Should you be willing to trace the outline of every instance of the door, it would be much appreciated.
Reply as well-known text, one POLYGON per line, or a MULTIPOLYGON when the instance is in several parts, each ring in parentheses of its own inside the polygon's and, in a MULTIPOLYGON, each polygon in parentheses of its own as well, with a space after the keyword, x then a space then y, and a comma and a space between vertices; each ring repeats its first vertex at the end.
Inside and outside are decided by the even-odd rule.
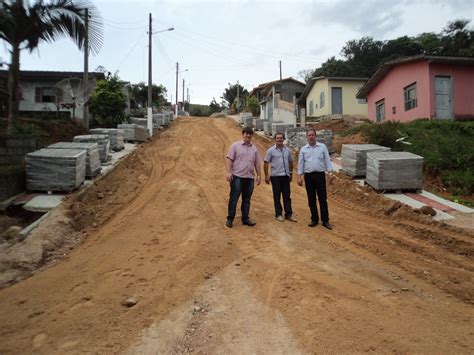
POLYGON ((452 82, 451 77, 439 76, 435 76, 435 117, 438 119, 452 119, 452 82))
POLYGON ((332 87, 331 90, 331 96, 332 110, 332 114, 342 114, 342 88, 340 87, 332 87))

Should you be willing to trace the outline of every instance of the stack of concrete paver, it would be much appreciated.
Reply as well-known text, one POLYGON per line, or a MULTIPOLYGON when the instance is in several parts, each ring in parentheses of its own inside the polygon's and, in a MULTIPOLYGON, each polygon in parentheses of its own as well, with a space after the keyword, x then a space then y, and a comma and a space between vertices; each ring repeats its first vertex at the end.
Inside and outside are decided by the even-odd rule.
POLYGON ((98 128, 94 129, 91 129, 90 132, 92 134, 101 134, 108 135, 110 140, 110 149, 117 151, 124 149, 124 134, 123 130, 119 129, 109 128, 98 128))
POLYGON ((245 126, 246 120, 248 117, 252 117, 252 113, 247 112, 243 112, 239 114, 239 122, 240 124, 245 126))
POLYGON ((330 154, 334 153, 333 142, 333 134, 332 130, 321 130, 316 132, 316 138, 317 142, 320 142, 325 144, 330 154))
POLYGON ((86 151, 86 167, 85 174, 86 178, 92 178, 98 175, 101 170, 99 152, 99 147, 97 143, 85 143, 63 142, 59 142, 48 146, 48 149, 82 149, 86 151))
POLYGON ((161 113, 165 115, 165 116, 168 120, 168 122, 170 122, 174 120, 174 113, 170 111, 164 111, 161 113))
POLYGON ((83 183, 85 179, 86 163, 86 150, 82 149, 54 149, 44 148, 26 155, 26 174, 27 190, 32 191, 71 191, 75 189, 83 183))
POLYGON ((294 125, 292 124, 285 124, 281 122, 273 122, 272 125, 272 135, 274 135, 276 133, 285 133, 286 129, 289 128, 294 128, 294 125))
POLYGON ((264 123, 266 120, 258 118, 253 118, 253 125, 255 130, 258 131, 263 131, 264 129, 264 123))
POLYGON ((117 128, 123 130, 124 134, 124 140, 126 141, 139 142, 143 142, 147 140, 148 138, 148 133, 147 128, 136 124, 118 124, 117 128))
POLYGON ((152 115, 153 123, 154 126, 163 126, 165 127, 169 125, 170 119, 168 114, 164 114, 162 113, 160 114, 154 114, 152 115))
POLYGON ((130 117, 129 120, 129 121, 131 124, 135 124, 143 127, 147 127, 147 118, 130 117))
POLYGON ((110 140, 108 135, 100 134, 92 134, 90 135, 81 135, 73 137, 73 142, 82 143, 97 143, 99 148, 99 155, 101 163, 105 163, 111 159, 110 150, 110 140))
POLYGON ((248 116, 243 118, 243 123, 244 127, 248 127, 253 128, 253 118, 252 116, 248 116))
POLYGON ((289 146, 291 146, 299 149, 300 148, 304 145, 306 144, 306 129, 302 127, 290 127, 285 130, 285 136, 289 146), (301 143, 299 138, 302 134, 303 138, 304 138, 301 143), (303 143, 302 145, 300 144, 303 143))
POLYGON ((407 152, 374 152, 367 154, 367 167, 366 182, 376 190, 417 190, 422 189, 422 181, 423 157, 407 152))
POLYGON ((367 157, 367 153, 378 152, 383 152, 390 151, 390 148, 373 144, 343 144, 341 151, 341 159, 342 171, 352 177, 362 177, 366 176, 367 157))

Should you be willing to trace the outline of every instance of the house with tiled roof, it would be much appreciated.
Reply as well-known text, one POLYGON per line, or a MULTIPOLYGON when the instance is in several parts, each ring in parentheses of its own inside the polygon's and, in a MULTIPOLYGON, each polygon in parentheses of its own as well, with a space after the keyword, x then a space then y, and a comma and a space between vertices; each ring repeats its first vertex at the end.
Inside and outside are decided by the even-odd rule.
POLYGON ((474 57, 435 56, 422 54, 414 56, 401 58, 389 61, 382 65, 357 93, 357 99, 367 99, 368 105, 368 119, 375 122, 382 122, 388 120, 406 122, 421 118, 456 120, 474 119, 474 57))

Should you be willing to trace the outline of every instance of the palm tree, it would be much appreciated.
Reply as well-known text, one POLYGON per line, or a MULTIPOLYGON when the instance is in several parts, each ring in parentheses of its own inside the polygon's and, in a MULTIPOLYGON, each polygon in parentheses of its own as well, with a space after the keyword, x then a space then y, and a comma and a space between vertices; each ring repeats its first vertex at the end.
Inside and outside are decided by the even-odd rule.
POLYGON ((0 5, 0 38, 10 45, 11 61, 8 73, 8 88, 9 92, 8 111, 8 133, 12 133, 13 125, 18 116, 20 96, 19 84, 20 62, 20 51, 26 48, 31 52, 38 47, 40 42, 53 42, 62 37, 69 37, 73 40, 80 50, 84 50, 86 34, 85 10, 89 9, 90 19, 88 28, 89 46, 92 53, 97 54, 102 44, 103 34, 101 17, 96 7, 86 0, 54 0, 47 2, 43 0, 38 0, 32 4, 27 0, 1 0, 0 5))

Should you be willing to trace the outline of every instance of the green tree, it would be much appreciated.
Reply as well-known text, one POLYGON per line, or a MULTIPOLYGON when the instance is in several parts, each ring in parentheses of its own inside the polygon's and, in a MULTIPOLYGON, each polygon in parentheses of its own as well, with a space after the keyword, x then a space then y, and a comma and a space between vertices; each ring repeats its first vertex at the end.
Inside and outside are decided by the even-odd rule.
POLYGON ((0 5, 0 38, 8 44, 11 57, 8 74, 9 101, 8 124, 8 132, 12 133, 14 122, 18 119, 20 95, 19 84, 20 62, 20 51, 27 48, 31 53, 42 42, 52 42, 63 37, 70 37, 81 51, 84 47, 86 30, 85 23, 85 9, 89 9, 91 15, 89 23, 89 44, 92 54, 98 53, 102 43, 103 34, 101 17, 97 9, 90 2, 83 0, 74 1, 68 0, 53 0, 49 2, 39 0, 33 3, 21 0, 1 0, 0 5))
POLYGON ((443 35, 441 40, 443 47, 442 54, 446 55, 457 56, 474 56, 474 30, 466 28, 471 20, 460 19, 449 23, 443 30, 443 35))
MULTIPOLYGON (((131 85, 131 93, 136 102, 142 106, 140 107, 147 107, 148 95, 148 86, 143 82, 139 82, 139 83, 131 85)), ((167 93, 167 89, 163 85, 159 85, 153 84, 152 87, 152 105, 158 108, 166 105, 167 103, 166 97, 167 93)))
POLYGON ((240 103, 239 108, 242 108, 242 102, 245 102, 246 97, 249 95, 248 91, 241 85, 237 83, 233 85, 229 83, 229 87, 225 89, 223 95, 222 94, 222 99, 226 101, 227 105, 231 106, 237 98, 237 92, 239 92, 239 99, 240 103))
POLYGON ((126 96, 123 90, 123 84, 116 74, 112 76, 108 76, 105 80, 98 81, 96 88, 91 95, 89 103, 90 110, 98 124, 105 127, 116 127, 117 123, 121 123, 125 120, 124 109, 127 107, 126 102, 126 96))
POLYGON ((213 99, 209 105, 210 111, 211 114, 216 112, 220 112, 222 109, 221 105, 219 105, 215 99, 214 97, 213 99))
POLYGON ((253 116, 258 116, 260 113, 260 106, 258 101, 256 97, 252 95, 252 96, 247 97, 246 104, 246 110, 250 111, 251 112, 253 116))
POLYGON ((351 66, 348 62, 342 60, 338 60, 333 57, 331 57, 324 63, 312 73, 312 77, 326 76, 327 77, 342 77, 359 76, 353 70, 351 66))

